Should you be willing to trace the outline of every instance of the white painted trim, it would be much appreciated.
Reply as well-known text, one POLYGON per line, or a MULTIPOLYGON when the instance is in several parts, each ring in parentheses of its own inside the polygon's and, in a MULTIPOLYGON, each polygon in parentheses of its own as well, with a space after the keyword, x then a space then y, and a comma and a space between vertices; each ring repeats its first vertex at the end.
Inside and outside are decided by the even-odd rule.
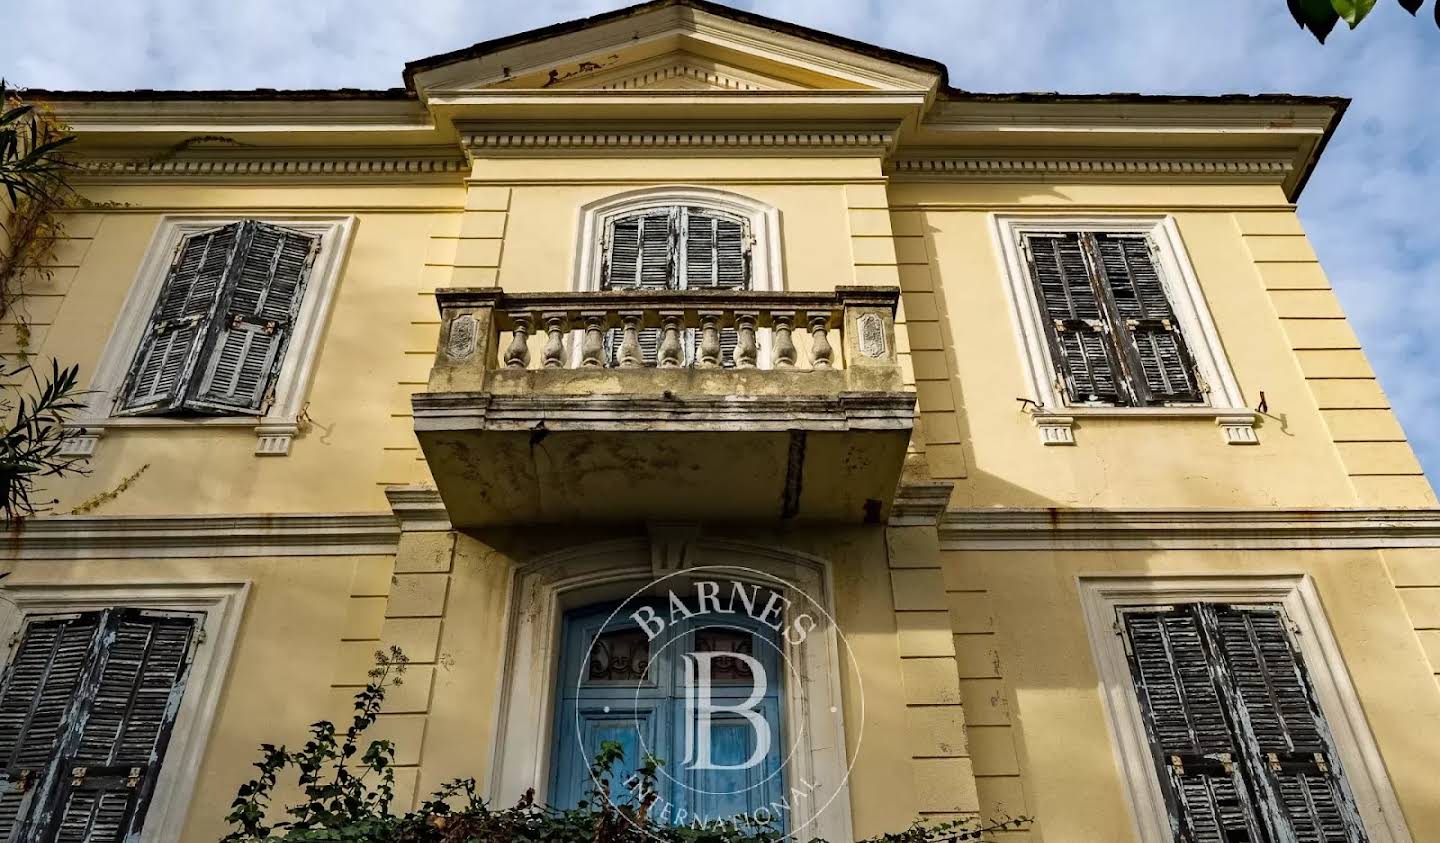
POLYGON ((600 290, 600 255, 605 224, 612 218, 650 208, 683 205, 710 208, 730 213, 748 219, 755 242, 752 249, 750 289, 754 291, 784 291, 784 283, 779 210, 774 207, 737 193, 698 186, 671 186, 655 188, 646 188, 618 193, 581 206, 575 254, 575 289, 582 291, 600 290))
MULTIPOLYGON (((91 434, 109 427, 190 427, 240 425, 256 428, 257 436, 273 436, 278 426, 295 425, 313 376, 324 326, 334 300, 356 222, 355 216, 265 214, 254 219, 318 234, 322 239, 320 251, 314 262, 293 333, 289 341, 275 387, 275 399, 265 416, 191 419, 113 416, 113 407, 144 332, 167 273, 172 254, 183 236, 246 219, 235 215, 165 215, 160 220, 91 379, 86 411, 67 426, 82 427, 91 434)), ((276 453, 272 440, 269 453, 276 453)))
POLYGON ((390 514, 318 513, 304 514, 165 516, 48 516, 26 519, 16 525, 0 547, 0 560, 63 559, 169 558, 200 559, 248 556, 343 556, 395 554, 401 529, 397 517, 390 514))
POLYGON ((1133 577, 1079 576, 1078 585, 1100 683, 1099 687, 1119 767, 1141 841, 1160 843, 1173 839, 1122 641, 1117 632, 1115 611, 1118 606, 1158 605, 1196 602, 1279 603, 1298 628, 1297 643, 1331 733, 1339 759, 1372 843, 1409 843, 1411 838, 1381 758, 1312 581, 1303 574, 1266 574, 1262 575, 1133 577))
MULTIPOLYGON (((609 599, 623 599, 657 577, 650 544, 637 538, 568 549, 527 563, 518 569, 508 597, 505 658, 496 679, 500 692, 496 715, 494 759, 488 790, 492 800, 505 800, 532 787, 542 802, 548 791, 556 676, 560 654, 561 624, 565 610, 609 599)), ((815 783, 814 799, 795 806, 791 831, 803 840, 815 836, 831 840, 853 840, 847 779, 848 771, 840 682, 840 642, 837 628, 818 627, 800 645, 786 643, 791 661, 802 665, 809 680, 802 688, 786 682, 784 713, 786 735, 799 735, 802 748, 786 763, 786 784, 815 783), (826 806, 817 814, 810 813, 817 806, 826 806)), ((697 539, 684 567, 721 565, 752 569, 791 585, 833 614, 833 590, 827 562, 807 555, 774 547, 705 538, 697 539)), ((863 722, 863 710, 854 714, 863 722)))
POLYGON ((1081 414, 1119 417, 1155 414, 1157 408, 1135 408, 1068 404, 1062 390, 1055 388, 1056 369, 1045 338, 1042 313, 1020 247, 1021 236, 1034 232, 1119 232, 1148 234, 1159 251, 1159 273, 1168 293, 1187 344, 1209 389, 1206 407, 1158 408, 1184 410, 1183 415, 1199 414, 1234 416, 1249 414, 1243 396, 1232 371, 1174 218, 1168 215, 1103 216, 992 214, 992 235, 1011 307, 1011 320, 1019 343, 1032 397, 1047 411, 1071 416, 1081 414))
POLYGON ((217 710, 250 586, 248 582, 180 583, 174 582, 65 585, 34 583, 6 583, 0 603, 0 662, 8 663, 16 634, 27 617, 38 614, 96 610, 123 606, 147 609, 204 613, 204 637, 196 645, 185 692, 178 710, 156 786, 146 816, 143 838, 154 843, 179 842, 217 710))
POLYGON ((941 516, 939 527, 941 547, 946 550, 1119 550, 1187 549, 1208 551, 1238 549, 1336 549, 1412 547, 1440 547, 1440 509, 1290 509, 1180 508, 1176 509, 1004 508, 951 509, 941 516))

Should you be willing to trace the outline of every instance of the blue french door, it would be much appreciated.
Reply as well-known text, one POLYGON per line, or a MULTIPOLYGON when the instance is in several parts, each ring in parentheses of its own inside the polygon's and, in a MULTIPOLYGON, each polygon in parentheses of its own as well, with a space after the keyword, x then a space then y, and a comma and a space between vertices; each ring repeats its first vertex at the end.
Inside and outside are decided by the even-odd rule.
POLYGON ((656 606, 667 627, 652 639, 634 619, 607 606, 574 611, 566 615, 562 640, 549 802, 557 807, 575 807, 595 787, 588 768, 603 742, 614 741, 624 749, 624 761, 612 769, 612 791, 617 802, 634 797, 623 789, 649 752, 664 762, 656 783, 651 816, 676 824, 711 823, 763 812, 784 828, 786 818, 778 807, 785 793, 781 762, 786 743, 781 728, 781 655, 776 631, 743 615, 700 616, 671 623, 667 608, 656 606), (709 718, 700 715, 699 673, 709 674, 709 718))

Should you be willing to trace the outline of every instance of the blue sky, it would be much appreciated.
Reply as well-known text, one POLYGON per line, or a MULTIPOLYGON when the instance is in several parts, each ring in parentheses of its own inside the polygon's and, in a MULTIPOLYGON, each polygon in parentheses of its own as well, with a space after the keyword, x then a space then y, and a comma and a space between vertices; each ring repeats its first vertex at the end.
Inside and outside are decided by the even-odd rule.
MULTIPOLYGON (((1338 29, 1324 47, 1294 26, 1281 0, 745 0, 736 6, 938 60, 949 65, 952 85, 978 91, 1215 93, 1273 91, 1351 96, 1355 102, 1301 201, 1302 218, 1391 400, 1432 478, 1440 474, 1440 255, 1440 35, 1426 7, 1417 21, 1386 0, 1355 33, 1338 29)), ((390 0, 255 0, 201 3, 170 0, 0 0, 0 17, 10 32, 0 70, 12 82, 51 89, 397 87, 404 62, 490 38, 626 5, 596 0, 390 0)))

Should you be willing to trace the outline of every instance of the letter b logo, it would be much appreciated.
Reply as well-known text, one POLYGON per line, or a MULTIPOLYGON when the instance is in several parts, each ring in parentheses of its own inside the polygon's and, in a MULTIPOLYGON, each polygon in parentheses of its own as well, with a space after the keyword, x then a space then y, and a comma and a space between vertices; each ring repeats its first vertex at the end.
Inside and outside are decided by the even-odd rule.
POLYGON ((772 738, 770 725, 757 708, 767 693, 767 678, 762 662, 749 655, 738 653, 693 652, 683 655, 686 679, 685 757, 684 764, 692 769, 728 771, 749 769, 762 762, 769 753, 772 738), (712 720, 716 714, 741 716, 748 723, 754 733, 754 747, 748 759, 742 764, 715 764, 712 754, 712 720), (753 683, 748 697, 737 704, 722 704, 714 701, 712 691, 712 663, 719 658, 740 660, 748 667, 753 683))

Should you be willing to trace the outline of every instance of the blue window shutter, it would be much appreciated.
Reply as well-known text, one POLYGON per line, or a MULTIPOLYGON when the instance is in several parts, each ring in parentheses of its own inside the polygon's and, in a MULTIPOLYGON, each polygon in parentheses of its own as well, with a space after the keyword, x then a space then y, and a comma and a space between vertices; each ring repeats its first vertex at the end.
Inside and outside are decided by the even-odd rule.
MULTIPOLYGON (((623 769, 617 766, 612 783, 617 790, 642 762, 642 745, 666 763, 657 786, 660 803, 652 810, 659 811, 668 803, 672 822, 682 809, 690 816, 724 819, 778 803, 788 791, 780 770, 783 738, 778 638, 770 628, 729 615, 713 628, 702 617, 672 625, 651 643, 624 612, 610 620, 611 607, 573 612, 566 619, 558 681, 550 801, 556 807, 573 807, 592 787, 587 768, 603 741, 616 741, 626 750, 623 769), (695 770, 685 760, 686 700, 682 654, 697 651, 737 651, 756 657, 767 671, 766 695, 757 708, 771 730, 770 753, 754 768, 738 771, 695 770)), ((754 747, 754 732, 746 720, 721 715, 712 724, 712 758, 717 765, 738 764, 748 759, 754 747)), ((712 698, 718 703, 738 703, 749 697, 754 679, 725 673, 725 659, 717 660, 712 698)))

